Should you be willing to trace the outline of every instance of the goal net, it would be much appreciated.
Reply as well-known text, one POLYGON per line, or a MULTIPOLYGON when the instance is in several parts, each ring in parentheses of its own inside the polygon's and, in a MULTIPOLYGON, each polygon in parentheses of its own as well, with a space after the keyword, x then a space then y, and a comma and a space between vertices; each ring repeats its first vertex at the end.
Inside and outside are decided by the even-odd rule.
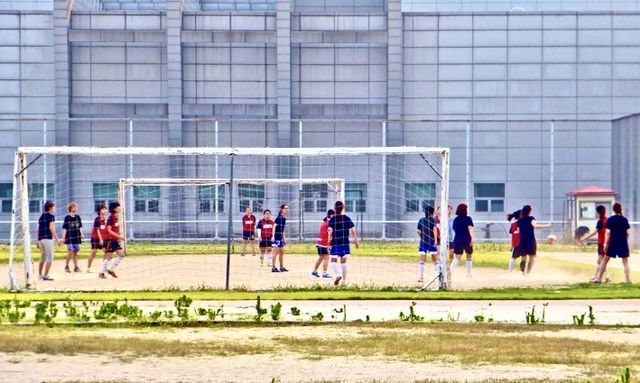
MULTIPOLYGON (((14 162, 10 238, 9 289, 15 290, 26 287, 42 290, 112 290, 222 288, 270 289, 281 287, 333 286, 333 279, 310 276, 318 258, 316 242, 323 219, 337 201, 344 201, 344 214, 349 216, 362 245, 356 250, 351 236, 348 285, 367 287, 422 287, 418 282, 418 239, 416 228, 426 206, 448 206, 449 149, 420 147, 304 148, 272 148, 25 147, 17 149, 14 162), (70 202, 76 202, 84 236, 78 256, 78 273, 73 258, 69 261, 69 272, 65 272, 67 245, 55 246, 51 269, 48 274, 39 249, 38 224, 46 201, 55 202, 55 231, 60 238, 70 202), (120 202, 119 222, 125 256, 117 267, 117 277, 97 278, 103 264, 103 252, 99 249, 87 273, 96 207, 120 202), (287 218, 284 227, 284 272, 272 272, 268 250, 260 257, 259 240, 243 240, 242 218, 249 206, 257 222, 264 218, 268 208, 274 220, 280 213, 287 218), (53 280, 38 279, 44 273, 53 280)), ((434 269, 428 257, 424 279, 431 279, 434 269)), ((448 243, 447 230, 441 230, 442 243, 448 243)), ((446 247, 440 247, 441 258, 446 259, 446 247)), ((330 264, 326 273, 335 275, 330 264)), ((317 271, 322 275, 324 266, 320 264, 317 271)))

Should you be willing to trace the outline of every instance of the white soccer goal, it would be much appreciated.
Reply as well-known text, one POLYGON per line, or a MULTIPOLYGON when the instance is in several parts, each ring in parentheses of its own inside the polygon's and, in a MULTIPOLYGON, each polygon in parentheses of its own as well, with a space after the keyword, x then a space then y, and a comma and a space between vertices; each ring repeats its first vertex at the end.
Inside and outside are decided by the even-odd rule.
MULTIPOLYGON (((336 200, 342 200, 364 244, 359 250, 352 249, 349 284, 365 286, 416 286, 417 246, 416 225, 426 205, 446 206, 448 201, 449 149, 421 147, 246 148, 56 147, 23 147, 16 151, 13 175, 13 208, 10 233, 9 289, 36 285, 38 260, 33 234, 45 200, 56 202, 56 226, 59 236, 68 203, 74 201, 83 220, 85 237, 80 255, 80 265, 84 272, 95 206, 119 200, 125 209, 122 215, 127 236, 127 253, 118 279, 99 280, 96 273, 63 273, 65 247, 58 247, 52 269, 55 281, 38 282, 37 288, 43 290, 72 290, 193 288, 197 287, 267 289, 282 286, 306 286, 330 281, 314 279, 309 276, 316 258, 314 245, 320 223, 336 200), (290 207, 285 233, 289 244, 284 258, 290 273, 273 275, 251 255, 240 257, 240 220, 246 206, 251 206, 257 219, 262 219, 262 210, 269 207, 275 218, 282 203, 290 207), (385 245, 373 245, 387 241, 400 241, 415 244, 416 257, 399 257, 392 251, 385 252, 385 245)), ((448 243, 446 230, 442 230, 442 243, 448 243)), ((92 268, 99 268, 101 253, 92 268)), ((441 248, 442 257, 446 258, 446 248, 441 248)))

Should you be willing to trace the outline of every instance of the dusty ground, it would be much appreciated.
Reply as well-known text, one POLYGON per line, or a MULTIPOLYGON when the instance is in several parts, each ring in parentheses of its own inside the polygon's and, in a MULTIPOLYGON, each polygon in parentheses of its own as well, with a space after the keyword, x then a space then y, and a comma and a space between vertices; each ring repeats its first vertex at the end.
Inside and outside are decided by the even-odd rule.
MULTIPOLYGON (((51 273, 55 280, 51 282, 36 281, 37 290, 108 290, 119 289, 126 290, 180 288, 184 289, 204 286, 222 289, 225 285, 226 255, 168 255, 163 256, 142 256, 126 258, 117 269, 119 279, 99 280, 97 273, 67 273, 63 271, 64 263, 61 259, 55 261, 51 273)), ((505 268, 475 268, 471 279, 467 279, 464 260, 453 274, 453 288, 463 290, 487 287, 501 287, 558 285, 588 281, 592 273, 586 270, 581 272, 560 269, 549 261, 557 259, 586 264, 594 263, 595 256, 588 253, 565 254, 557 253, 542 253, 531 275, 524 277, 517 271, 510 273, 506 271, 508 258, 505 254, 505 268)), ((318 279, 309 276, 317 256, 285 254, 285 265, 290 271, 286 273, 272 273, 268 265, 261 266, 259 257, 233 255, 231 260, 230 286, 234 288, 267 289, 278 287, 308 287, 314 284, 331 285, 334 279, 318 279)), ((348 261, 348 284, 363 286, 394 286, 417 287, 417 262, 384 257, 353 256, 348 261)), ((623 281, 619 261, 613 261, 611 268, 616 281, 623 281)), ((5 286, 9 267, 3 264, 0 268, 0 282, 5 286)), ((640 257, 632 257, 632 269, 640 272, 640 257)), ((22 264, 15 264, 14 269, 19 279, 24 273, 22 264)), ((428 263, 425 277, 434 275, 433 266, 428 263)), ((96 262, 93 269, 98 269, 101 262, 96 262)), ((33 271, 37 274, 37 263, 33 271)), ((329 265, 329 273, 334 273, 329 265)))
MULTIPOLYGON (((566 365, 501 365, 491 364, 463 365, 454 361, 434 361, 423 363, 412 363, 389 357, 312 358, 282 350, 274 355, 204 356, 191 358, 159 357, 132 358, 113 355, 82 355, 68 356, 25 353, 15 354, 0 354, 0 381, 13 382, 67 381, 82 382, 111 381, 134 382, 271 382, 274 377, 276 382, 318 382, 322 381, 359 382, 411 382, 429 378, 450 382, 472 382, 496 380, 584 381, 586 372, 580 368, 566 365)), ((319 337, 329 342, 339 342, 341 337, 358 337, 361 330, 356 327, 323 326, 317 327, 298 326, 292 327, 165 329, 151 331, 138 329, 79 329, 73 334, 124 337, 131 339, 154 337, 165 340, 239 342, 255 342, 272 343, 274 338, 285 336, 299 338, 319 337)), ((529 331, 528 335, 582 339, 640 345, 640 329, 636 328, 593 330, 529 331)), ((428 340, 428 335, 437 329, 421 329, 419 335, 428 340)), ((393 331, 386 328, 379 331, 393 331)))

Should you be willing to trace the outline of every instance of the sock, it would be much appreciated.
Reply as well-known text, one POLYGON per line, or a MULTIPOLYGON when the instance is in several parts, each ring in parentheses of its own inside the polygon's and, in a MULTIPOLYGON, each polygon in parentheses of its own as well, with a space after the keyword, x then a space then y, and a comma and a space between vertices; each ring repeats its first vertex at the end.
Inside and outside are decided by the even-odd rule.
POLYGON ((102 267, 102 273, 105 273, 111 260, 110 258, 106 258, 103 260, 102 267))
POLYGON ((452 272, 455 268, 457 268, 457 267, 459 263, 459 261, 456 257, 452 262, 450 268, 452 272))
POLYGON ((419 262, 418 268, 419 278, 422 279, 423 279, 424 274, 425 266, 424 262, 419 262))
POLYGON ((513 258, 511 258, 509 262, 509 271, 510 273, 513 269, 515 265, 515 259, 513 258))
POLYGON ((123 259, 123 257, 122 256, 118 256, 114 261, 111 268, 112 272, 118 266, 123 259))
POLYGON ((268 263, 272 264, 273 259, 272 252, 269 252, 268 255, 268 263))
POLYGON ((528 263, 527 268, 527 273, 530 273, 532 269, 534 264, 535 264, 535 257, 531 257, 528 263))
POLYGON ((520 271, 524 273, 526 266, 526 262, 525 258, 522 258, 520 262, 520 271))
POLYGON ((467 274, 471 276, 472 266, 473 261, 471 260, 467 260, 466 262, 467 274))
POLYGON ((438 276, 441 274, 441 263, 440 261, 436 261, 435 263, 434 261, 435 275, 438 276))
POLYGON ((593 279, 597 279, 598 275, 599 275, 599 271, 600 265, 598 264, 596 264, 595 270, 594 272, 593 279))
POLYGON ((340 271, 337 262, 331 262, 332 268, 336 276, 340 275, 340 271))
POLYGON ((342 268, 342 282, 343 284, 346 283, 347 269, 347 264, 345 263, 343 263, 341 264, 342 268))

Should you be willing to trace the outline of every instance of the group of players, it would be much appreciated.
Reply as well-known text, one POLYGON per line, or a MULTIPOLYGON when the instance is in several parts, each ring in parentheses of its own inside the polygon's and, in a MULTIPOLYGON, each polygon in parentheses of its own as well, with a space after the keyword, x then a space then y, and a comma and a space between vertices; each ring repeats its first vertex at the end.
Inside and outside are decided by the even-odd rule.
MULTIPOLYGON (((81 272, 78 262, 78 256, 84 236, 83 227, 81 218, 77 213, 78 207, 75 202, 69 203, 67 207, 68 213, 65 217, 62 228, 62 239, 57 235, 55 224, 55 214, 56 206, 54 202, 48 200, 44 205, 44 212, 38 220, 37 233, 38 246, 40 251, 39 272, 39 279, 45 281, 51 281, 55 279, 49 274, 52 265, 54 253, 54 243, 59 245, 66 244, 67 250, 65 272, 69 273, 74 272, 81 272), (71 260, 73 264, 73 271, 70 267, 71 260)), ((97 207, 91 234, 91 253, 88 261, 86 273, 92 272, 91 265, 99 249, 104 251, 104 258, 99 278, 106 279, 108 275, 117 278, 115 270, 124 258, 125 253, 120 241, 125 240, 120 231, 120 214, 121 208, 119 202, 111 202, 109 206, 109 214, 107 218, 107 206, 102 204, 97 207)))
MULTIPOLYGON (((345 204, 341 201, 336 201, 333 209, 328 210, 327 214, 321 223, 316 244, 318 257, 311 275, 320 278, 334 278, 334 285, 345 284, 347 275, 347 260, 350 253, 349 234, 354 238, 354 244, 358 249, 360 242, 353 221, 344 212, 345 204), (328 273, 329 258, 333 269, 335 277, 328 273), (323 265, 323 273, 319 274, 319 266, 323 265)), ((265 255, 273 273, 288 272, 283 263, 286 242, 285 235, 286 219, 289 209, 288 204, 282 204, 276 219, 272 220, 272 212, 268 209, 263 210, 263 218, 257 221, 251 208, 247 207, 242 218, 242 233, 243 243, 241 256, 245 256, 248 244, 251 249, 252 255, 256 256, 254 240, 258 230, 260 261, 263 266, 265 255), (280 267, 276 267, 278 262, 280 267)))

